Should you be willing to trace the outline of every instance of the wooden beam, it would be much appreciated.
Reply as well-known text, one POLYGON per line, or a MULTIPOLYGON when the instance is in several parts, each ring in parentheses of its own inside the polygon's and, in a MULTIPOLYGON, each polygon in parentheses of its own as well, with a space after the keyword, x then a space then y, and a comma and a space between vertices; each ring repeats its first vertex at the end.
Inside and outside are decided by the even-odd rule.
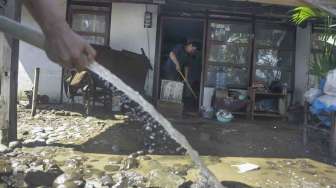
MULTIPOLYGON (((5 144, 12 140, 16 140, 17 136, 17 113, 16 115, 17 107, 17 88, 18 66, 19 48, 19 44, 18 40, 15 40, 9 36, 0 33, 0 72, 0 114, 0 143, 5 144)), ((0 10, 2 15, 4 15, 12 19, 19 21, 21 14, 21 5, 19 0, 12 0, 7 2, 6 6, 0 10)))
POLYGON ((33 91, 32 108, 31 116, 34 117, 36 114, 36 110, 38 103, 38 97, 39 85, 40 69, 41 68, 36 68, 35 71, 34 84, 33 91))
POLYGON ((299 6, 303 5, 305 4, 297 0, 247 0, 248 2, 252 2, 266 4, 278 5, 287 6, 294 6, 292 7, 299 6))

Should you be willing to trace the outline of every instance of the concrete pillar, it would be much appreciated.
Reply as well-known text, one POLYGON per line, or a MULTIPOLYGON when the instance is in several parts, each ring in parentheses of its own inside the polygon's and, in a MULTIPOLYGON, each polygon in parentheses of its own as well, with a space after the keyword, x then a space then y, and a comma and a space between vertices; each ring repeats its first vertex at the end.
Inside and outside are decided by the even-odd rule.
POLYGON ((296 47, 295 68, 295 83, 294 98, 294 102, 299 103, 303 105, 304 101, 304 94, 307 89, 308 83, 308 75, 310 58, 311 50, 311 33, 312 29, 310 24, 305 28, 297 27, 296 43, 296 47))

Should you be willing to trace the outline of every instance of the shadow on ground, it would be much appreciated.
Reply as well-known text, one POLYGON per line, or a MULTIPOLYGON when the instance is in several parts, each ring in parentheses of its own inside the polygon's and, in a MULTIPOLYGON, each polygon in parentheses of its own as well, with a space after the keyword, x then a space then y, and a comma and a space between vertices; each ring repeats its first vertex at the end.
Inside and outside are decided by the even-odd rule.
MULTIPOLYGON (((326 140, 318 135, 311 141, 307 147, 304 147, 302 143, 302 131, 300 125, 291 125, 285 122, 272 119, 251 121, 245 120, 242 118, 237 118, 234 122, 227 124, 223 124, 198 118, 185 117, 181 119, 171 119, 172 123, 180 132, 184 134, 193 147, 202 155, 210 155, 222 157, 246 157, 269 158, 310 158, 317 161, 332 163, 333 160, 329 158, 328 149, 326 140)), ((79 146, 75 147, 78 150, 89 153, 113 154, 120 155, 127 155, 144 149, 144 130, 141 122, 128 122, 116 124, 79 146)), ((112 119, 112 116, 108 114, 97 113, 96 116, 102 120, 112 119)), ((66 147, 73 147, 71 144, 66 147)), ((171 144, 167 141, 167 145, 171 144)))

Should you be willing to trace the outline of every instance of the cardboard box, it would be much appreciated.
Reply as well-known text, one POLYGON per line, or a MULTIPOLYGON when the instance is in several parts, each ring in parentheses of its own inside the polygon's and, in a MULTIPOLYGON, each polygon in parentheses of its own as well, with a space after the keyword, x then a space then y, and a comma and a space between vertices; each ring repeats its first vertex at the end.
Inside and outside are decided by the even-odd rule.
POLYGON ((165 101, 158 101, 157 106, 158 111, 164 115, 164 116, 169 117, 175 117, 177 118, 182 117, 183 113, 184 105, 183 103, 177 103, 165 101))

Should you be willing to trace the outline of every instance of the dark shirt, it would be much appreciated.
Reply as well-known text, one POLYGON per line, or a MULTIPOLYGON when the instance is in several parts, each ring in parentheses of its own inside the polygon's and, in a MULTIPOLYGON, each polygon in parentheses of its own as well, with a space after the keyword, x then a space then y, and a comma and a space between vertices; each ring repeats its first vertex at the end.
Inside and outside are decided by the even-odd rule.
MULTIPOLYGON (((178 44, 180 45, 176 45, 172 51, 175 55, 180 64, 181 69, 185 69, 184 68, 189 66, 190 64, 190 57, 186 51, 185 50, 184 45, 178 44)), ((167 61, 166 60, 164 68, 165 67, 169 68, 173 66, 175 67, 175 63, 172 61, 170 57, 169 57, 167 61)))

